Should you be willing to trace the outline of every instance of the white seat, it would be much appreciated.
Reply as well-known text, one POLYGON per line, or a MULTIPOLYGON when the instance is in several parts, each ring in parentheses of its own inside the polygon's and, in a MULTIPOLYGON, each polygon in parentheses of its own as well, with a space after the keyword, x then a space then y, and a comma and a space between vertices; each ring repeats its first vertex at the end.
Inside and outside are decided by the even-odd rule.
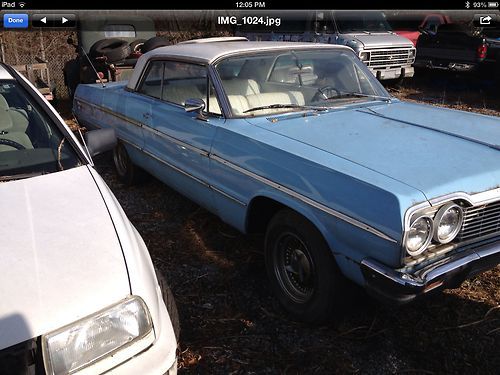
POLYGON ((234 78, 236 79, 223 80, 222 84, 227 95, 251 95, 260 93, 260 89, 259 85, 255 80, 251 79, 242 79, 234 78))
POLYGON ((287 104, 304 105, 305 103, 304 95, 298 91, 291 91, 289 92, 277 92, 263 93, 252 95, 248 95, 246 98, 248 102, 249 107, 252 108, 274 104, 287 104))

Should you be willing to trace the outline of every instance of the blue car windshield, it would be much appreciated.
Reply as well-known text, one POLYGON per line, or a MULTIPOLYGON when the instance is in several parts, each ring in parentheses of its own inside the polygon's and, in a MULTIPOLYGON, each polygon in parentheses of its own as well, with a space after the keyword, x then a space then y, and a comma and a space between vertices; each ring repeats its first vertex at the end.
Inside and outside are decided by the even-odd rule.
POLYGON ((256 116, 282 112, 309 109, 322 109, 342 105, 349 101, 389 100, 390 96, 369 70, 350 49, 316 48, 315 49, 279 50, 258 54, 239 55, 222 60, 216 67, 233 114, 237 116, 256 116))
POLYGON ((16 81, 12 80, 0 81, 0 181, 27 176, 49 173, 71 168, 81 164, 75 151, 59 129, 42 109, 16 81))

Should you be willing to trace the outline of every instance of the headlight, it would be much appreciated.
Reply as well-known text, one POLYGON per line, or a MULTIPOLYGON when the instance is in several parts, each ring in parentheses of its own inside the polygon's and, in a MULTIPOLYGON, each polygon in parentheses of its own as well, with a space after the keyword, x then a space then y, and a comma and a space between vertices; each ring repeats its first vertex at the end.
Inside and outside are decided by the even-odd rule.
POLYGON ((409 52, 409 57, 411 58, 415 57, 416 53, 416 50, 415 49, 411 49, 409 52))
POLYGON ((411 225, 406 235, 405 244, 406 249, 409 255, 414 256, 421 254, 426 249, 432 238, 433 230, 433 223, 431 218, 426 216, 422 216, 415 220, 411 225))
POLYGON ((369 52, 361 52, 359 55, 361 61, 368 61, 369 59, 369 52))
POLYGON ((451 203, 442 207, 437 213, 434 219, 435 227, 433 236, 434 240, 439 242, 443 244, 451 242, 456 236, 460 230, 462 225, 463 219, 463 211, 460 206, 453 203, 451 203))
POLYGON ((71 374, 84 368, 93 373, 100 373, 113 367, 145 349, 152 344, 154 337, 152 322, 147 306, 140 297, 132 296, 114 305, 62 328, 42 336, 42 346, 44 363, 47 374, 71 374))

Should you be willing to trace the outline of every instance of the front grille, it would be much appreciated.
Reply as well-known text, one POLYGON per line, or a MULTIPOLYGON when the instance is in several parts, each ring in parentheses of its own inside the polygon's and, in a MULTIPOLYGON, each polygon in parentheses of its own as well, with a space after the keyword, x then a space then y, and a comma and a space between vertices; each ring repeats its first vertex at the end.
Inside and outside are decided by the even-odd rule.
POLYGON ((410 56, 411 48, 406 49, 388 49, 366 50, 366 52, 370 52, 370 58, 366 62, 368 66, 376 67, 387 66, 398 66, 412 64, 415 58, 410 56))
POLYGON ((4 375, 32 375, 45 374, 41 358, 41 354, 37 352, 37 339, 31 339, 4 349, 0 350, 0 374, 4 375))
POLYGON ((464 219, 461 230, 458 236, 458 240, 463 241, 494 234, 500 231, 500 201, 476 207, 472 207, 464 210, 464 219))

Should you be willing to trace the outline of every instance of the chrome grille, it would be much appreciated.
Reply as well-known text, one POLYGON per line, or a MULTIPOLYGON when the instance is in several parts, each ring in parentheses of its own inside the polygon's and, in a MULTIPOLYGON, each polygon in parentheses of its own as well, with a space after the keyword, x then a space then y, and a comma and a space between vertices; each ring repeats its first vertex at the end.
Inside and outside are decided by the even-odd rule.
POLYGON ((410 52, 413 49, 409 48, 407 49, 396 49, 366 50, 366 52, 370 52, 370 59, 366 62, 368 66, 376 67, 379 66, 398 66, 412 64, 414 61, 414 57, 410 57, 410 52))
POLYGON ((463 241, 494 234, 500 231, 500 201, 476 207, 472 207, 464 210, 464 219, 461 230, 458 236, 459 241, 463 241))

